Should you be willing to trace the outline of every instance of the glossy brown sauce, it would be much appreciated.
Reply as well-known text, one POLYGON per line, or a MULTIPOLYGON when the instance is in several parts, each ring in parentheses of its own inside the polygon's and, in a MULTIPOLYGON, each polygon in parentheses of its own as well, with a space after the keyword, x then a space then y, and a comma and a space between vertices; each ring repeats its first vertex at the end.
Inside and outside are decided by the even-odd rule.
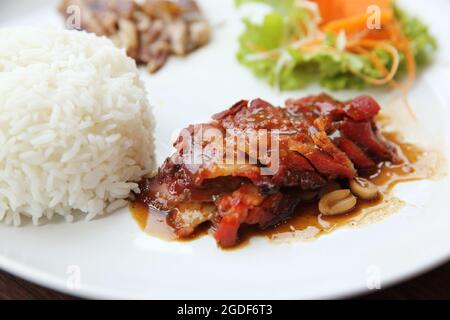
MULTIPOLYGON (((263 236, 274 239, 281 238, 282 235, 292 236, 307 229, 313 231, 299 238, 312 238, 332 231, 339 227, 356 224, 366 210, 380 206, 384 202, 388 201, 392 190, 398 183, 425 179, 430 177, 426 174, 428 170, 426 162, 420 161, 424 156, 426 152, 411 144, 401 142, 399 136, 394 133, 384 133, 385 138, 396 145, 398 154, 402 160, 401 164, 381 163, 378 172, 370 176, 370 181, 379 187, 381 195, 377 200, 367 201, 359 199, 356 208, 349 213, 337 216, 324 216, 320 214, 317 202, 306 204, 302 204, 297 208, 295 216, 277 227, 266 230, 260 230, 256 227, 250 226, 241 226, 239 248, 246 244, 250 238, 257 236, 263 236)), ((143 230, 153 236, 167 240, 180 240, 175 236, 174 231, 166 222, 166 214, 148 208, 145 204, 136 201, 131 203, 130 208, 133 216, 143 230)), ((204 223, 192 237, 180 241, 188 241, 199 237, 208 233, 209 225, 204 223)))

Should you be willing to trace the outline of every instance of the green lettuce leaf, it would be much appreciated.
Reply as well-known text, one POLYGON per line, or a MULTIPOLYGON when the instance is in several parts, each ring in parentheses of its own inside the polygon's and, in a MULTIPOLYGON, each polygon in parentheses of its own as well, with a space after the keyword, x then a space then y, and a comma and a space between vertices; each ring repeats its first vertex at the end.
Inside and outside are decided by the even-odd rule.
MULTIPOLYGON (((263 3, 272 7, 272 12, 266 15, 261 23, 255 23, 248 19, 244 19, 245 30, 239 39, 240 47, 237 57, 240 63, 248 67, 256 76, 266 79, 270 85, 277 86, 282 90, 293 90, 301 88, 313 82, 318 82, 324 87, 335 90, 344 89, 363 89, 367 84, 358 74, 374 77, 381 77, 378 71, 366 57, 345 51, 327 50, 322 50, 311 53, 302 53, 292 46, 295 41, 304 37, 304 30, 300 27, 300 21, 304 24, 312 23, 312 17, 302 6, 294 6, 295 0, 235 0, 238 6, 248 3, 263 3)), ((436 40, 431 36, 426 26, 416 18, 410 17, 396 6, 395 14, 402 27, 403 31, 410 41, 417 64, 422 65, 429 62, 437 46, 436 40)), ((377 55, 388 70, 393 62, 390 54, 380 49, 376 49, 372 52, 377 55)), ((338 40, 335 34, 327 34, 325 44, 333 47, 338 48, 338 40)), ((404 56, 400 55, 401 62, 397 77, 405 73, 406 67, 404 56)))

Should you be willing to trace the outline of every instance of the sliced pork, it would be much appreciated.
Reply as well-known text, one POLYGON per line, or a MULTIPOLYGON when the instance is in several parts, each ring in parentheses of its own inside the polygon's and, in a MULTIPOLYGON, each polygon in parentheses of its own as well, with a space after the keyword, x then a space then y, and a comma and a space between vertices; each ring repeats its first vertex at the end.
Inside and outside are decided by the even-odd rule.
POLYGON ((210 123, 190 126, 182 132, 174 145, 176 151, 161 167, 156 177, 142 181, 140 197, 147 205, 167 213, 167 221, 176 231, 180 237, 188 237, 201 223, 210 222, 216 239, 223 248, 235 245, 239 242, 239 230, 242 225, 255 225, 262 229, 270 228, 289 219, 302 202, 318 200, 322 191, 337 181, 346 185, 350 180, 376 172, 381 162, 396 161, 395 149, 380 135, 374 120, 381 108, 372 97, 363 96, 346 102, 336 101, 327 94, 286 101, 285 107, 276 107, 261 99, 240 101, 227 110, 215 115, 210 123), (255 140, 262 153, 253 148, 255 140))

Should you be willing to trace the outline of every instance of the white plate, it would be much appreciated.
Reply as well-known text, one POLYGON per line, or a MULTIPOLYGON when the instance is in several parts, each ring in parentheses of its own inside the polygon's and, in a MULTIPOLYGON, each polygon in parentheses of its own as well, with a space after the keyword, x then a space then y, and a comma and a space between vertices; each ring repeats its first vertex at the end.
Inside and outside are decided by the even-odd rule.
MULTIPOLYGON (((299 242, 288 244, 274 244, 263 238, 255 239, 243 249, 232 251, 220 251, 210 236, 188 243, 171 243, 158 240, 143 234, 126 209, 104 218, 91 222, 78 222, 73 224, 51 223, 41 227, 25 226, 18 229, 0 225, 0 268, 39 284, 78 296, 100 298, 238 298, 263 298, 270 299, 293 298, 331 298, 361 293, 379 281, 383 287, 419 273, 448 260, 450 256, 450 215, 448 211, 448 195, 450 180, 446 178, 436 182, 426 181, 403 184, 395 192, 410 204, 395 214, 380 222, 363 228, 339 230, 312 242, 299 242)), ((155 77, 142 72, 158 122, 157 132, 158 162, 168 155, 173 134, 185 125, 207 120, 211 114, 226 108, 239 99, 261 97, 280 105, 286 97, 297 97, 321 91, 317 86, 296 92, 279 94, 254 77, 244 68, 237 64, 234 57, 237 46, 236 38, 241 28, 240 19, 230 0, 202 0, 202 4, 211 21, 217 25, 212 44, 184 59, 174 59, 155 77)), ((447 40, 450 29, 447 15, 450 8, 449 1, 441 0, 430 5, 425 1, 402 1, 402 5, 425 20, 439 38, 441 47, 436 63, 421 74, 410 96, 419 120, 411 126, 416 130, 407 130, 410 138, 428 142, 448 154, 450 137, 450 120, 448 62, 449 51, 447 40)), ((43 24, 62 26, 62 22, 55 11, 55 1, 17 1, 0 1, 0 25, 43 24)), ((394 95, 378 90, 369 92, 388 106, 394 95)), ((347 97, 359 94, 355 92, 339 92, 338 96, 347 97)))

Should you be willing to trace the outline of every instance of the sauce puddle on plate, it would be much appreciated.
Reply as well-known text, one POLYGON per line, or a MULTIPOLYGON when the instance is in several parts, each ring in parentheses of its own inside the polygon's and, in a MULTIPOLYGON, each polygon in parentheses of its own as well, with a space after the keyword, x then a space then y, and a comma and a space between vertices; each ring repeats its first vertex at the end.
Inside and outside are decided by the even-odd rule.
MULTIPOLYGON (((403 206, 403 202, 392 196, 392 190, 398 183, 434 178, 434 167, 428 160, 428 153, 411 144, 401 142, 399 136, 395 133, 383 133, 384 137, 396 146, 398 155, 403 161, 399 164, 393 164, 389 162, 382 163, 377 172, 369 177, 371 182, 379 188, 381 196, 376 200, 370 201, 359 200, 356 208, 349 213, 337 216, 324 216, 319 212, 317 202, 300 204, 292 218, 276 227, 265 230, 261 230, 256 227, 250 226, 242 227, 239 234, 240 238, 240 245, 231 249, 236 249, 248 243, 251 238, 257 236, 264 236, 274 240, 284 242, 297 239, 305 240, 315 238, 343 226, 355 226, 367 221, 379 220, 380 218, 397 210, 403 206)), ((130 209, 134 218, 142 229, 150 235, 167 240, 187 241, 195 239, 208 233, 210 226, 206 224, 200 226, 193 236, 187 239, 178 239, 173 230, 166 222, 166 214, 149 208, 145 203, 135 201, 130 204, 130 209)))

